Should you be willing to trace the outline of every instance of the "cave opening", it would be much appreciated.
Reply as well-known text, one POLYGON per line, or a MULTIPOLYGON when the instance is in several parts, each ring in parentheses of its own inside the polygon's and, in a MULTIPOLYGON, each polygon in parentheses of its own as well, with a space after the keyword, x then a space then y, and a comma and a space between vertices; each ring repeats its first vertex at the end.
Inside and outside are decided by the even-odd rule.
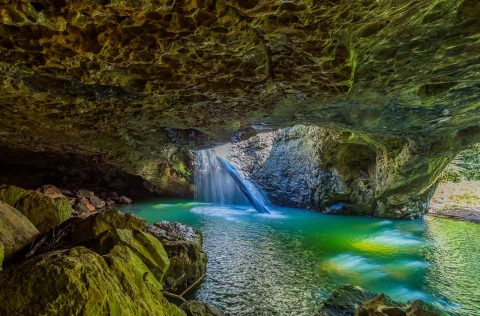
POLYGON ((429 208, 429 214, 466 220, 480 223, 480 144, 474 144, 459 153, 446 168, 443 173, 442 177, 430 201, 429 208))

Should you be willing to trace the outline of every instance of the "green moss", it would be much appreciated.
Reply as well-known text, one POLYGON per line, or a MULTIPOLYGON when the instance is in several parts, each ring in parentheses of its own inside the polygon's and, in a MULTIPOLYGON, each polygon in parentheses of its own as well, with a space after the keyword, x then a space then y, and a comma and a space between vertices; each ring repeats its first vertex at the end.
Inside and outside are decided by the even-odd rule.
POLYGON ((27 190, 24 189, 19 187, 8 185, 1 185, 0 188, 0 200, 12 206, 14 206, 27 191, 27 190))
POLYGON ((66 220, 71 214, 73 210, 67 200, 63 198, 57 199, 57 202, 51 198, 46 196, 39 192, 33 191, 28 191, 13 205, 23 214, 38 228, 40 232, 45 232, 66 220))
POLYGON ((0 189, 0 200, 4 201, 19 210, 24 215, 38 228, 40 232, 45 232, 61 223, 70 217, 73 211, 73 210, 68 200, 64 198, 53 199, 37 191, 27 190, 14 186, 2 186, 0 189))
POLYGON ((78 247, 62 252, 58 252, 26 261, 14 269, 9 269, 0 275, 0 299, 2 303, 0 307, 0 314, 11 315, 21 314, 36 315, 148 315, 170 316, 185 315, 177 307, 169 303, 162 295, 160 280, 154 278, 149 269, 132 249, 119 245, 109 254, 104 257, 86 248, 78 247))

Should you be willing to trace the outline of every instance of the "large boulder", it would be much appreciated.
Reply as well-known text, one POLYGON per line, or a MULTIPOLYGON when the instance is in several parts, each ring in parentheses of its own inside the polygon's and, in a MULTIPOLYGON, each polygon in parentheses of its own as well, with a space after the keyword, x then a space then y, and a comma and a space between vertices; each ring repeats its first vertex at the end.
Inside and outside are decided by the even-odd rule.
POLYGON ((43 233, 56 226, 69 218, 73 211, 73 210, 69 202, 66 198, 60 197, 54 199, 40 192, 28 190, 13 186, 8 186, 2 185, 0 188, 0 200, 4 201, 17 209, 23 214, 37 227, 39 231, 43 233))
POLYGON ((359 287, 350 285, 343 285, 334 291, 330 297, 325 301, 316 315, 319 316, 446 316, 447 314, 430 304, 420 300, 403 303, 397 302, 386 295, 382 294, 376 294, 365 290, 359 287))
POLYGON ((7 259, 11 258, 15 254, 30 244, 34 238, 38 236, 39 232, 35 226, 23 215, 17 210, 8 204, 0 201, 0 233, 1 255, 0 257, 7 259))
POLYGON ((154 237, 149 234, 137 230, 117 229, 111 229, 100 235, 96 243, 93 247, 98 253, 108 255, 114 254, 122 248, 127 248, 134 252, 135 254, 151 272, 158 281, 162 281, 170 265, 169 259, 161 243, 154 237))
POLYGON ((166 289, 171 292, 179 294, 183 292, 193 284, 199 281, 206 274, 207 257, 202 248, 203 241, 201 232, 189 226, 175 222, 169 222, 163 221, 146 227, 145 231, 161 241, 170 260, 170 267, 164 280, 166 289))
MULTIPOLYGON (((68 250, 53 252, 28 260, 16 267, 9 268, 0 274, 0 314, 9 315, 38 315, 42 314, 55 315, 152 315, 166 316, 185 315, 182 311, 167 301, 163 296, 161 282, 143 261, 134 248, 123 245, 119 245, 112 248, 110 253, 103 256, 93 251, 83 247, 78 247, 68 250)), ((159 242, 154 249, 162 249, 159 242)))
POLYGON ((67 248, 78 245, 90 246, 97 242, 98 238, 105 232, 113 229, 128 230, 141 230, 147 225, 146 221, 129 213, 123 213, 119 211, 106 211, 98 213, 91 213, 85 216, 72 217, 44 235, 31 246, 32 250, 26 255, 29 257, 39 254, 51 251, 67 248))

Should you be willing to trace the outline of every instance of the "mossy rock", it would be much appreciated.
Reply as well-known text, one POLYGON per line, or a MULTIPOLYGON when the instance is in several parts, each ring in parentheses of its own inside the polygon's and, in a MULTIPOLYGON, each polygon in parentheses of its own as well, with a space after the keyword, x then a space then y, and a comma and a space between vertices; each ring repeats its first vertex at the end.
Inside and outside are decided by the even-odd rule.
POLYGON ((39 192, 28 190, 13 186, 2 186, 0 189, 0 200, 4 201, 19 210, 24 215, 37 227, 40 232, 44 233, 68 219, 73 212, 73 210, 69 202, 66 198, 61 198, 53 199, 39 192))
POLYGON ((0 242, 2 245, 0 264, 3 259, 8 259, 25 247, 29 245, 32 241, 39 233, 36 227, 23 215, 16 209, 8 204, 0 201, 0 242))
POLYGON ((73 234, 72 239, 76 242, 81 242, 93 239, 97 239, 102 233, 111 229, 143 230, 147 224, 145 220, 129 213, 123 213, 119 211, 104 211, 106 212, 96 213, 80 220, 76 218, 73 218, 64 224, 66 225, 71 223, 73 227, 73 234))
POLYGON ((54 200, 38 192, 32 191, 27 191, 17 202, 14 206, 18 209, 38 228, 40 232, 46 232, 69 218, 73 211, 67 199, 61 198, 54 200))
POLYGON ((149 315, 169 316, 186 315, 182 311, 163 297, 160 281, 155 277, 133 249, 118 244, 105 256, 83 247, 78 247, 67 250, 54 252, 25 261, 21 265, 7 269, 0 276, 0 314, 5 315, 149 315))
POLYGON ((0 200, 12 206, 14 206, 23 196, 27 191, 25 189, 11 185, 0 185, 0 200))
POLYGON ((4 258, 4 247, 2 242, 0 242, 0 271, 2 270, 2 266, 4 258))
POLYGON ((137 230, 115 229, 107 230, 99 237, 97 242, 93 248, 100 254, 109 254, 117 248, 120 247, 125 247, 134 252, 137 257, 141 259, 145 266, 147 266, 153 275, 161 282, 167 271, 170 266, 170 261, 162 245, 155 237, 137 230))
POLYGON ((164 282, 166 289, 170 292, 180 294, 205 275, 207 264, 207 257, 202 248, 203 237, 200 231, 196 230, 189 226, 180 223, 163 221, 146 227, 144 231, 152 235, 161 242, 170 260, 170 268, 166 274, 164 282))

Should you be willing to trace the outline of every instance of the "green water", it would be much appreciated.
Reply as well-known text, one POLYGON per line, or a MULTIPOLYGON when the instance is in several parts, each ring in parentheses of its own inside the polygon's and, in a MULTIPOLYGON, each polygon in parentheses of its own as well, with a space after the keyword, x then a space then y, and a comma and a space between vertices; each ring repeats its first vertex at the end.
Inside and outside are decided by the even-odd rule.
POLYGON ((305 210, 278 208, 271 215, 258 214, 254 210, 178 201, 152 201, 130 205, 126 210, 144 218, 150 223, 162 220, 181 222, 201 229, 204 234, 204 247, 209 259, 206 280, 191 296, 213 304, 231 315, 314 315, 322 302, 334 288, 341 284, 348 283, 361 286, 376 292, 383 292, 398 300, 405 301, 418 298, 436 303, 453 315, 480 315, 480 225, 437 218, 428 218, 424 221, 397 221, 357 217, 331 216, 305 210))

